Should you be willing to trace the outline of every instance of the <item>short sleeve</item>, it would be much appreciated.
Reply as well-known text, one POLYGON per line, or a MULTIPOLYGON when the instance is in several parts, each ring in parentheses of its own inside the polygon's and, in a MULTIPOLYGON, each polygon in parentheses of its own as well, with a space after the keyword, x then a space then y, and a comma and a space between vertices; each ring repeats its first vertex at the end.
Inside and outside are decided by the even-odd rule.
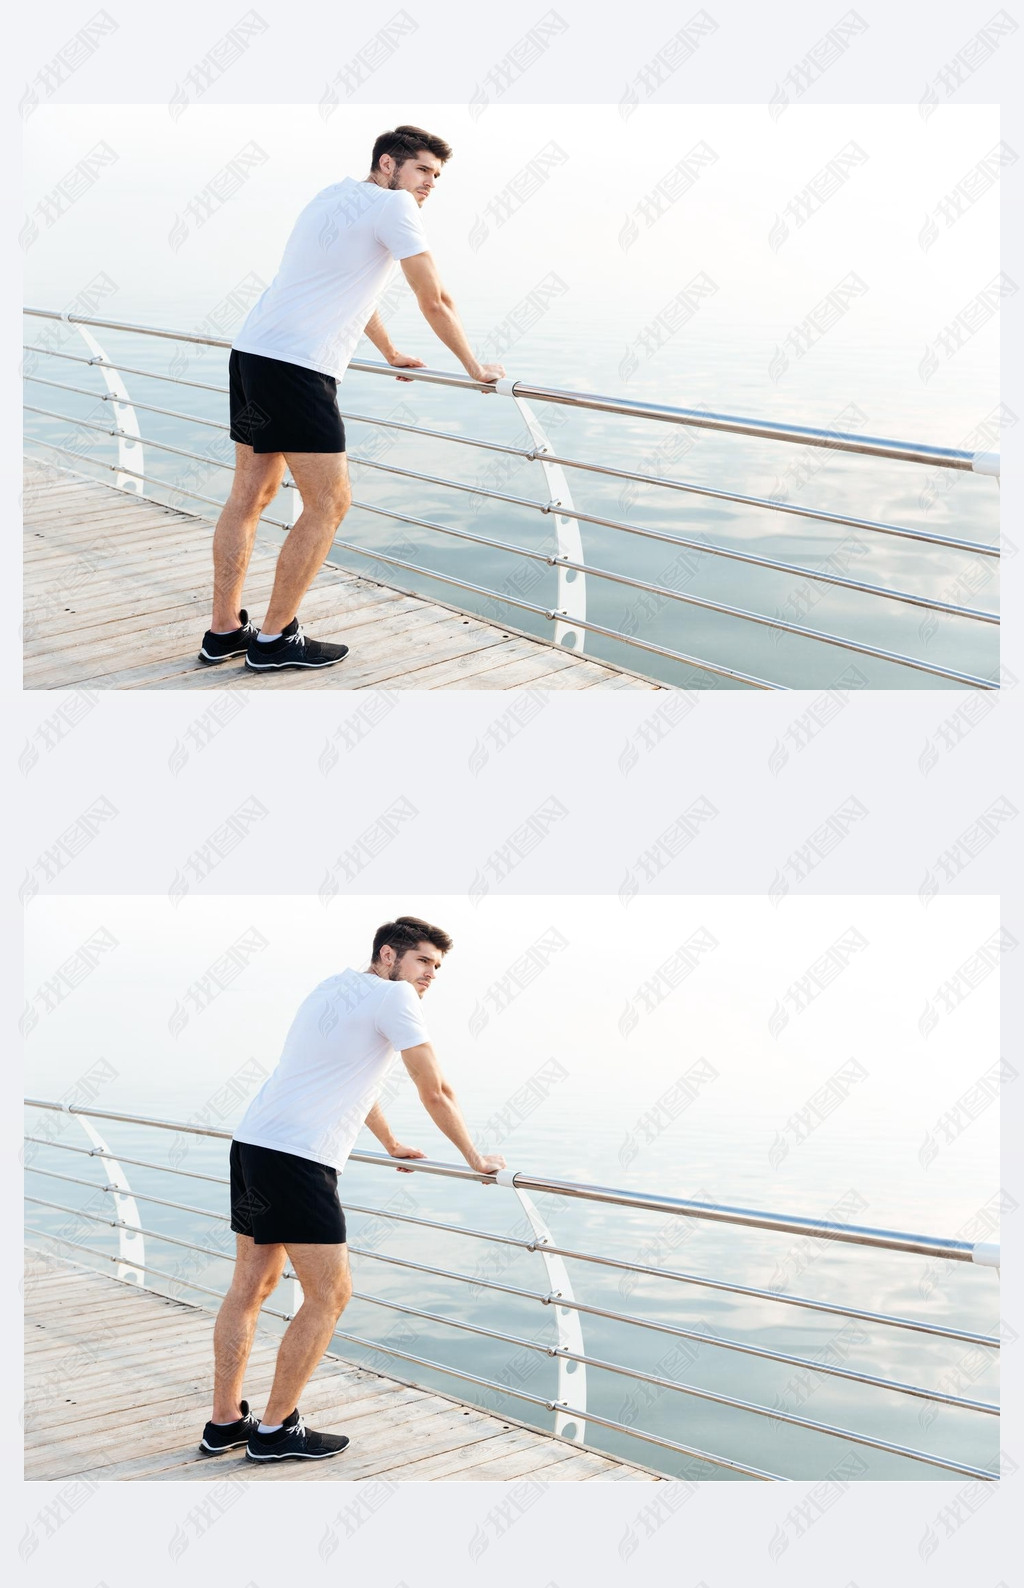
POLYGON ((429 250, 429 244, 424 231, 418 206, 412 195, 403 191, 388 194, 388 201, 380 207, 382 212, 374 227, 374 235, 389 251, 395 260, 400 260, 429 250))
POLYGON ((391 1044, 397 1052, 429 1042, 430 1038, 422 1015, 420 1001, 411 984, 403 982, 389 983, 376 1020, 377 1029, 391 1044))

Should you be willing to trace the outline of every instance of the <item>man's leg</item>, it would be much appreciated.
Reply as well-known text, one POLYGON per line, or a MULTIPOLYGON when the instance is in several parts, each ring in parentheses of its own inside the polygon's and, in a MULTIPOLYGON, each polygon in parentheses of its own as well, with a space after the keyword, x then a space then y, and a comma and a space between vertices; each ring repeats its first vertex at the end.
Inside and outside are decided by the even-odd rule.
POLYGON ((303 596, 325 560, 334 536, 351 502, 346 453, 287 453, 285 457, 303 503, 301 514, 288 535, 279 555, 271 600, 263 624, 263 633, 270 635, 280 634, 296 615, 303 596))
POLYGON ((263 1416, 263 1423, 270 1426, 281 1424, 297 1406, 306 1383, 325 1352, 341 1314, 352 1293, 347 1244, 287 1244, 287 1254, 302 1286, 303 1302, 284 1335, 279 1349, 273 1386, 263 1416))
POLYGON ((241 1416, 241 1394, 244 1374, 251 1350, 260 1307, 277 1286, 285 1265, 286 1253, 283 1245, 256 1245, 251 1237, 239 1234, 236 1238, 236 1260, 232 1283, 218 1312, 214 1333, 215 1366, 213 1422, 230 1424, 241 1416))
POLYGON ((220 633, 233 631, 239 624, 243 586, 255 539, 260 515, 274 500, 284 475, 285 459, 281 453, 256 454, 251 446, 236 442, 236 467, 231 492, 218 520, 213 541, 214 578, 214 596, 212 630, 220 633))

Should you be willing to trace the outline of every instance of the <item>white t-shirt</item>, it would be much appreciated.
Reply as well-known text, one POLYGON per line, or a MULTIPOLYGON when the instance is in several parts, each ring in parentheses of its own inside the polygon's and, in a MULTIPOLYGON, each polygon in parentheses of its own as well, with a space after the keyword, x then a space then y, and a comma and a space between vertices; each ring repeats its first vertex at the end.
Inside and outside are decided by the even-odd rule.
POLYGON ((398 1052, 430 1041, 422 1015, 419 996, 410 982, 384 980, 371 972, 362 973, 349 969, 322 982, 302 1003, 289 1030, 279 1063, 251 1102, 233 1136, 240 1142, 286 1152, 342 1171, 364 1119, 375 1102, 398 1052))
POLYGON ((361 335, 395 269, 395 261, 429 250, 416 200, 409 191, 384 189, 371 182, 347 178, 320 191, 301 213, 288 240, 278 272, 249 313, 233 343, 234 349, 284 361, 342 379, 361 335))

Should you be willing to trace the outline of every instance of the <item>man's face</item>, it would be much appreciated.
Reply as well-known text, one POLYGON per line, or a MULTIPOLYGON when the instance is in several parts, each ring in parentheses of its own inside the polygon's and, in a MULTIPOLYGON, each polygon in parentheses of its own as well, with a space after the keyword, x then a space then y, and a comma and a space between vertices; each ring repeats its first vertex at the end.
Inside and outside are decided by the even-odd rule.
POLYGON ((421 206, 432 191, 442 169, 442 161, 425 149, 406 160, 396 168, 393 157, 381 156, 381 167, 386 179, 386 185, 390 190, 401 189, 409 191, 421 206))
POLYGON ((402 956, 394 961, 388 972, 388 979, 395 981, 406 981, 411 982, 421 999, 431 985, 442 963, 443 957, 442 952, 428 942, 422 942, 414 948, 406 950, 402 956))

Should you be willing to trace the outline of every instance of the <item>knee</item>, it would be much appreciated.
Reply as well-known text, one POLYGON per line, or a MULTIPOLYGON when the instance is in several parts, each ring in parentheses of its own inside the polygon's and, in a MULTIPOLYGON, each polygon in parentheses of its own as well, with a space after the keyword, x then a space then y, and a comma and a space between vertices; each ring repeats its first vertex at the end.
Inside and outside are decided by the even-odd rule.
POLYGON ((339 1317, 351 1298, 352 1286, 350 1276, 332 1278, 321 1283, 314 1294, 305 1293, 306 1297, 335 1319, 339 1317))
POLYGON ((330 524, 333 531, 340 524, 351 504, 351 492, 347 483, 338 483, 321 489, 317 494, 312 505, 318 516, 330 524))

